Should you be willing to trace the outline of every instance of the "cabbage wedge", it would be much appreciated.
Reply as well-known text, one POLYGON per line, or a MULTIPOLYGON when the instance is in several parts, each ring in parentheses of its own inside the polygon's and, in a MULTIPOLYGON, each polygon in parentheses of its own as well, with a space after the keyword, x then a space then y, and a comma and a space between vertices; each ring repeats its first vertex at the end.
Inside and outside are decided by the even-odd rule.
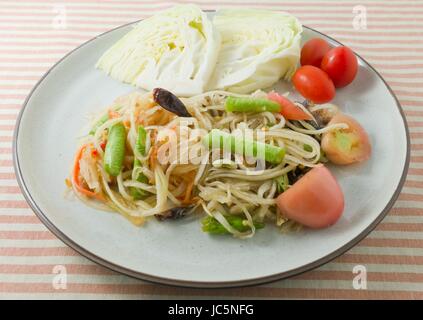
POLYGON ((189 96, 203 93, 215 67, 220 47, 220 35, 204 12, 198 7, 194 5, 178 5, 140 22, 128 33, 103 54, 97 63, 96 67, 103 70, 114 79, 140 87, 147 90, 151 90, 156 87, 163 87, 179 96, 189 96))
POLYGON ((221 89, 239 93, 248 93, 271 86, 281 78, 289 80, 297 68, 300 56, 300 46, 302 26, 296 18, 288 13, 254 9, 223 9, 218 11, 213 20, 213 24, 220 33, 222 40, 222 44, 215 71, 208 86, 208 90, 221 89))

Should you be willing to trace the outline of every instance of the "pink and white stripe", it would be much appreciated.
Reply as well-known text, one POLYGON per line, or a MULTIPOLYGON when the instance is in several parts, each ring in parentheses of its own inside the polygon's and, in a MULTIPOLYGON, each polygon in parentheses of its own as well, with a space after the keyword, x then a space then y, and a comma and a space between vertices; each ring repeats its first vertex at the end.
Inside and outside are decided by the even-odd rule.
POLYGON ((0 298, 166 298, 179 297, 294 298, 306 298, 423 299, 423 1, 354 0, 336 1, 287 0, 283 1, 269 0, 262 2, 233 0, 223 1, 197 0, 193 1, 89 0, 27 0, 17 1, 0 1, 0 298), (19 190, 12 165, 12 135, 17 115, 26 96, 37 81, 56 61, 78 45, 103 32, 120 25, 143 18, 175 4, 176 3, 197 3, 204 9, 239 6, 257 7, 287 11, 295 15, 305 24, 331 36, 351 47, 376 67, 396 93, 405 111, 410 128, 412 143, 411 165, 405 186, 396 204, 384 221, 365 239, 346 254, 318 269, 291 279, 253 288, 216 290, 195 290, 174 288, 145 283, 112 272, 94 264, 76 253, 47 231, 29 208, 19 190), (366 265, 368 272, 368 290, 354 290, 352 286, 352 268, 358 264, 366 265), (67 290, 57 290, 52 287, 53 269, 55 265, 65 265, 68 275, 67 290), (353 7, 359 4, 367 9, 367 30, 353 29, 353 7), (57 13, 66 9, 66 29, 57 24, 57 13))

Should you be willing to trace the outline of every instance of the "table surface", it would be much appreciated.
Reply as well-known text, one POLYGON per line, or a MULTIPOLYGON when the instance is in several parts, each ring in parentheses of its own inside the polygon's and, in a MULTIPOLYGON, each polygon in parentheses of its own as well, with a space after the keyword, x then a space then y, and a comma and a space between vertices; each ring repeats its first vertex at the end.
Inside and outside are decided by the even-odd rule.
POLYGON ((144 298, 304 298, 423 299, 423 1, 350 0, 341 2, 300 0, 267 1, 258 6, 259 1, 248 0, 206 1, 172 1, 108 0, 102 1, 80 0, 67 1, 51 0, 39 0, 13 1, 0 1, 0 298, 144 298), (66 53, 96 35, 120 25, 151 15, 174 4, 195 2, 205 9, 213 9, 231 6, 256 7, 287 11, 297 16, 303 23, 335 38, 352 48, 370 62, 384 77, 397 95, 405 112, 410 129, 412 144, 411 164, 405 185, 398 200, 384 221, 367 237, 347 253, 322 267, 293 278, 257 287, 215 290, 184 289, 153 284, 133 279, 110 271, 89 261, 68 247, 48 231, 27 205, 17 184, 12 163, 12 136, 17 115, 27 94, 43 74, 66 53), (366 269, 367 287, 357 289, 353 281, 356 276, 352 271, 362 265, 366 269), (65 270, 67 279, 66 288, 60 285, 65 270))

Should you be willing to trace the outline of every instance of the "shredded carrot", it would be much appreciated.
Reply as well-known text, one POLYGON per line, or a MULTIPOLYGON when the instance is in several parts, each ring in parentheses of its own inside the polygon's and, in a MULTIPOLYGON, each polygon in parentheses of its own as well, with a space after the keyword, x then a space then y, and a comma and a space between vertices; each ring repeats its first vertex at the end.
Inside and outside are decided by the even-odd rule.
POLYGON ((157 130, 155 129, 153 129, 151 136, 151 141, 155 141, 157 136, 157 130))
POLYGON ((177 185, 181 182, 179 178, 179 177, 171 175, 170 174, 169 181, 170 183, 176 185, 177 185))
POLYGON ((77 190, 81 193, 89 197, 91 197, 95 198, 99 200, 104 200, 104 197, 100 194, 95 193, 83 187, 79 176, 80 170, 80 166, 79 162, 82 157, 84 150, 88 147, 90 146, 86 145, 83 145, 78 151, 75 160, 74 164, 73 171, 72 179, 77 190))
POLYGON ((138 117, 140 113, 139 103, 137 102, 135 106, 134 115, 135 118, 139 118, 138 117))
POLYGON ((183 204, 189 204, 194 202, 194 198, 196 198, 197 197, 191 198, 194 185, 194 183, 195 171, 192 171, 182 176, 181 177, 186 184, 185 193, 177 197, 183 204))
POLYGON ((194 184, 194 180, 192 179, 191 179, 187 186, 185 196, 183 200, 182 201, 183 204, 189 204, 191 201, 191 197, 194 184))
POLYGON ((108 113, 109 119, 112 119, 120 117, 120 114, 116 111, 113 110, 109 110, 108 113))
POLYGON ((159 123, 155 123, 162 117, 161 112, 158 111, 156 112, 148 118, 148 120, 146 124, 149 125, 156 125, 159 123))
POLYGON ((151 168, 154 169, 157 163, 157 148, 158 147, 154 146, 152 148, 151 154, 149 159, 149 163, 151 168))
POLYGON ((140 111, 140 108, 138 107, 138 103, 137 102, 136 107, 134 113, 134 117, 136 120, 136 122, 137 124, 141 124, 142 119, 139 119, 141 109, 140 111))

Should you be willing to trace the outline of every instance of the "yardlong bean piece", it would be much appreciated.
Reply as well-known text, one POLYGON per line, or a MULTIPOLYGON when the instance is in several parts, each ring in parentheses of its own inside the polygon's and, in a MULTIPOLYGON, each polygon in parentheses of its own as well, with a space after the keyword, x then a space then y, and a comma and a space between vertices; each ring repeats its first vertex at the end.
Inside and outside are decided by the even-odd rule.
POLYGON ((203 139, 203 144, 210 148, 218 148, 223 149, 227 148, 230 150, 224 150, 234 153, 241 153, 246 156, 255 157, 264 157, 264 160, 270 163, 277 164, 283 161, 285 154, 285 149, 280 147, 257 141, 245 139, 242 137, 238 137, 217 129, 212 129, 203 139))
POLYGON ((118 122, 111 127, 109 131, 108 139, 105 150, 104 159, 104 167, 107 173, 113 176, 118 176, 122 168, 125 155, 125 149, 126 131, 125 127, 122 122, 118 122))
POLYGON ((255 98, 235 97, 231 96, 226 99, 225 106, 225 110, 229 112, 263 112, 267 111, 272 112, 280 112, 281 106, 277 103, 273 101, 266 99, 259 98, 255 98))

